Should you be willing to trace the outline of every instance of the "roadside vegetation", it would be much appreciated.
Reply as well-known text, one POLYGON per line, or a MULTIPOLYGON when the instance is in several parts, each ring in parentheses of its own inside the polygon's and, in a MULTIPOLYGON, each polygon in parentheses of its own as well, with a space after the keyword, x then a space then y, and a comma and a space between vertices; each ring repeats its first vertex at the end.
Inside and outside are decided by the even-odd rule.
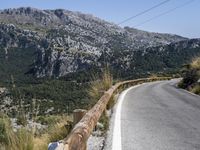
POLYGON ((32 150, 34 146, 33 137, 32 131, 28 131, 23 128, 20 129, 15 132, 13 131, 10 120, 5 116, 2 118, 0 118, 0 131, 1 129, 0 136, 0 144, 1 150, 32 150))
MULTIPOLYGON (((109 68, 107 66, 106 69, 105 67, 100 75, 93 75, 93 78, 91 83, 90 84, 89 88, 88 93, 91 103, 91 108, 97 102, 104 93, 105 92, 113 85, 113 77, 111 72, 109 68)), ((99 120, 99 124, 100 122, 103 126, 100 129, 104 134, 107 130, 109 126, 109 117, 107 111, 108 110, 111 108, 111 105, 114 105, 114 102, 113 97, 109 102, 108 106, 110 106, 109 109, 107 106, 107 108, 102 115, 99 120)))
POLYGON ((182 71, 183 77, 183 78, 179 84, 179 87, 183 88, 187 90, 196 94, 199 94, 200 96, 200 57, 196 57, 198 58, 193 59, 191 63, 187 65, 185 65, 182 71))
POLYGON ((113 78, 111 73, 109 69, 108 68, 107 66, 102 72, 103 73, 92 75, 92 81, 90 83, 88 93, 92 107, 95 104, 104 93, 106 91, 113 85, 113 78))
POLYGON ((42 150, 47 149, 49 143, 52 142, 58 141, 66 137, 70 131, 72 127, 68 117, 62 116, 50 116, 44 117, 44 122, 41 123, 47 124, 47 127, 41 131, 38 130, 34 125, 31 127, 26 126, 22 126, 19 128, 14 130, 13 126, 10 119, 7 115, 1 113, 0 118, 0 146, 1 150, 42 150), (52 120, 53 117, 56 120, 52 120))

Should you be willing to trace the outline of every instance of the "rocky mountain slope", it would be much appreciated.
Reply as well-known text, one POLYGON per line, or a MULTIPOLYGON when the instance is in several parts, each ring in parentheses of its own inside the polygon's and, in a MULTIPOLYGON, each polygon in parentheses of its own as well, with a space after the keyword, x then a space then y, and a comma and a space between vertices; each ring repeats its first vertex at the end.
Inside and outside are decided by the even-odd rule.
POLYGON ((192 40, 175 35, 154 33, 142 31, 128 27, 122 28, 116 25, 87 14, 83 14, 79 12, 73 12, 59 9, 55 10, 40 10, 28 7, 27 8, 9 9, 0 11, 0 69, 1 67, 0 75, 6 77, 14 74, 22 78, 30 74, 39 77, 61 77, 74 72, 85 70, 92 68, 102 68, 106 61, 114 71, 125 76, 131 76, 136 73, 154 71, 161 71, 169 69, 174 69, 200 53, 200 40, 196 39, 192 40))

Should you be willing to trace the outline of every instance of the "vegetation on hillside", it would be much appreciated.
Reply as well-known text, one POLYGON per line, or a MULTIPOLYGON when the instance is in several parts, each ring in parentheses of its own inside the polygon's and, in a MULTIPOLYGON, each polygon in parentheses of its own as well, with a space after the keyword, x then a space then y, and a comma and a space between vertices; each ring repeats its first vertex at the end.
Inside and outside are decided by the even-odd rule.
MULTIPOLYGON (((22 48, 9 48, 9 53, 5 56, 5 49, 0 47, 0 77, 1 75, 0 86, 8 88, 10 92, 8 96, 12 97, 13 100, 11 104, 12 106, 17 104, 20 94, 25 104, 30 105, 33 99, 36 99, 36 102, 39 106, 40 114, 46 114, 44 113, 54 114, 69 113, 78 108, 86 109, 92 105, 87 91, 91 81, 91 74, 101 74, 101 67, 94 66, 90 68, 78 70, 80 71, 70 73, 62 77, 53 77, 37 78, 31 75, 32 68, 37 55, 34 47, 22 48), (16 87, 17 88, 13 89, 12 88, 13 81, 16 87)), ((159 74, 178 72, 179 67, 196 55, 200 54, 199 47, 195 48, 191 46, 184 48, 177 49, 174 44, 162 47, 151 47, 143 51, 144 50, 137 51, 116 49, 112 54, 106 54, 99 59, 99 64, 105 64, 105 59, 109 65, 110 65, 114 79, 130 79, 146 77, 154 73, 159 74)), ((20 44, 24 44, 23 40, 20 44)))
POLYGON ((86 89, 88 88, 88 83, 79 83, 71 81, 59 80, 47 80, 43 82, 38 84, 35 84, 20 86, 16 88, 11 90, 11 92, 13 99, 17 99, 21 94, 24 98, 26 104, 31 104, 33 98, 37 100, 37 104, 39 105, 40 116, 42 114, 46 114, 47 110, 51 108, 54 109, 49 113, 54 114, 71 113, 74 109, 79 108, 86 108, 89 102, 86 89))
POLYGON ((186 89, 196 94, 200 94, 200 57, 198 57, 194 59, 193 60, 190 64, 186 65, 185 66, 183 70, 182 69, 183 74, 183 78, 181 82, 179 83, 179 87, 186 89))
MULTIPOLYGON (((30 117, 25 116, 25 105, 24 103, 19 107, 17 119, 17 123, 22 126, 18 129, 14 129, 13 124, 8 116, 4 114, 1 114, 0 119, 0 145, 3 149, 18 150, 18 149, 23 150, 42 150, 47 149, 48 143, 58 141, 66 137, 72 128, 72 123, 70 117, 59 116, 39 115, 36 109, 35 113, 37 114, 32 113, 30 117), (42 125, 47 125, 47 129, 39 130, 34 126, 30 127, 27 126, 28 123, 26 119, 30 119, 42 125)), ((87 86, 91 90, 87 90, 90 103, 87 107, 88 109, 94 105, 104 93, 107 90, 111 87, 113 83, 113 79, 109 69, 104 69, 102 73, 94 77, 92 82, 87 86)), ((44 89, 50 90, 53 93, 55 89, 58 93, 57 87, 57 83, 61 89, 65 89, 65 84, 67 83, 59 83, 62 81, 55 81, 47 82, 42 86, 39 84, 36 89, 30 92, 26 91, 28 89, 16 88, 12 88, 13 97, 19 100, 23 95, 28 98, 31 95, 25 95, 28 93, 32 93, 41 91, 45 91, 44 89), (50 86, 47 84, 51 84, 53 86, 50 86), (46 83, 47 87, 44 88, 46 83)), ((100 129, 104 131, 107 130, 109 123, 109 118, 105 111, 99 121, 104 125, 100 129)), ((77 87, 72 84, 66 86, 67 87, 72 87, 70 88, 77 87)), ((35 104, 31 104, 35 106, 36 108, 35 104)), ((43 96, 43 94, 40 95, 43 96)), ((35 110, 35 108, 32 109, 35 110)))

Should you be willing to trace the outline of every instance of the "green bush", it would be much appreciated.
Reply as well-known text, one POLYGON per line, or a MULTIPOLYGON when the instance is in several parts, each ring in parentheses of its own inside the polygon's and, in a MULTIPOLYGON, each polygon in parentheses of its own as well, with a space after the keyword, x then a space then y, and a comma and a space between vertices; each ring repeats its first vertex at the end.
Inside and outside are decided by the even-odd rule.
POLYGON ((200 78, 200 57, 197 57, 197 58, 193 60, 190 64, 186 65, 185 66, 182 72, 183 74, 183 78, 179 84, 177 85, 180 87, 188 90, 197 94, 199 94, 200 93, 199 90, 200 92, 199 88, 200 89, 198 81, 200 78))

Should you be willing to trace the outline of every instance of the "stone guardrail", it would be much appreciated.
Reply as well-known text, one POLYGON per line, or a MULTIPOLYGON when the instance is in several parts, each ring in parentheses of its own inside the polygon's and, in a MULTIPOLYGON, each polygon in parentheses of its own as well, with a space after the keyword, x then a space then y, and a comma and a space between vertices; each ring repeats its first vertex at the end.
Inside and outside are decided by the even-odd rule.
POLYGON ((91 134, 99 119, 106 107, 113 94, 119 90, 122 90, 131 86, 146 82, 156 81, 161 80, 168 80, 172 78, 168 77, 157 77, 155 78, 145 78, 133 80, 130 80, 117 83, 104 93, 104 94, 99 100, 83 117, 74 127, 70 134, 64 139, 62 141, 56 149, 57 150, 86 150, 87 148, 87 141, 91 134))

